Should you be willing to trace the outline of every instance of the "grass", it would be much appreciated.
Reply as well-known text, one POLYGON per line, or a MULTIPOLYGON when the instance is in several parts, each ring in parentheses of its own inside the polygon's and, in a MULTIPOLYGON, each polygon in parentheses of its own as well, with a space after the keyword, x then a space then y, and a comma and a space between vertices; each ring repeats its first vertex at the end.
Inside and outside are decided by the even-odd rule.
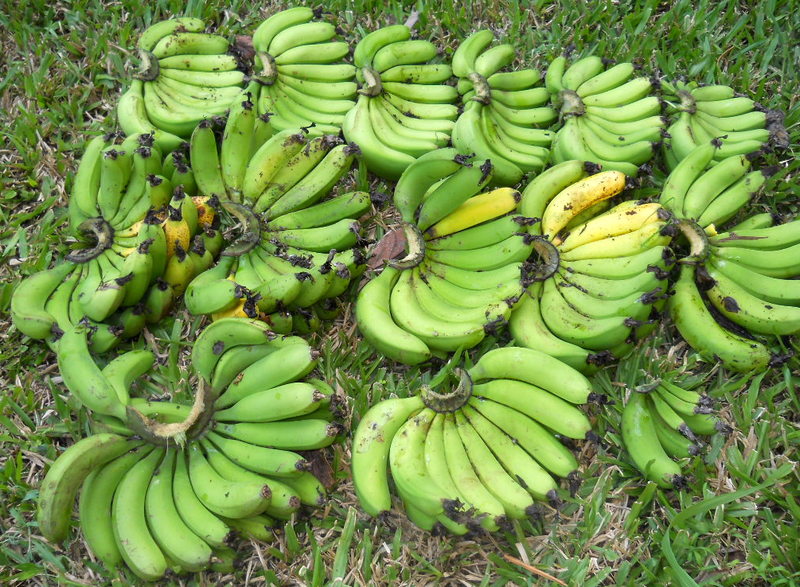
MULTIPOLYGON (((712 365, 701 364, 666 324, 648 345, 636 352, 666 358, 671 368, 702 375, 734 433, 714 436, 707 454, 684 464, 692 479, 685 492, 663 491, 639 478, 619 440, 620 392, 615 405, 589 408, 601 445, 577 443, 585 481, 559 512, 543 506, 541 516, 494 535, 468 538, 429 535, 414 528, 397 510, 378 523, 359 511, 348 475, 348 444, 337 447, 327 455, 336 484, 328 505, 283 527, 273 543, 243 545, 244 566, 232 577, 206 573, 174 584, 441 585, 534 585, 548 582, 504 557, 511 556, 573 585, 800 585, 800 483, 796 466, 800 441, 800 366, 797 359, 748 381, 739 381, 712 365)), ((87 418, 64 392, 52 354, 41 344, 21 336, 6 317, 10 294, 20 278, 48 266, 67 247, 65 204, 78 158, 88 137, 114 126, 114 104, 129 77, 125 66, 138 33, 149 23, 174 14, 201 16, 225 34, 248 32, 267 15, 288 6, 277 2, 259 6, 239 0, 124 2, 77 0, 69 3, 0 1, 3 60, 0 64, 0 109, 3 115, 0 190, 0 340, 0 493, 0 582, 12 585, 131 583, 130 576, 111 577, 89 557, 80 537, 62 546, 49 545, 37 532, 34 515, 38 484, 49 461, 90 428, 87 418)), ((755 207, 795 215, 800 188, 797 179, 800 111, 798 85, 800 12, 794 2, 679 1, 555 2, 391 2, 333 0, 325 4, 351 41, 382 25, 404 21, 417 10, 416 30, 442 47, 446 57, 469 32, 487 26, 518 48, 519 64, 542 68, 562 51, 635 61, 648 73, 730 85, 768 107, 784 110, 792 147, 770 161, 781 166, 755 207)), ((424 374, 384 362, 355 340, 351 313, 346 306, 342 315, 315 343, 323 350, 322 372, 349 396, 348 424, 355 424, 369 405, 393 394, 407 396, 424 374)), ((169 341, 189 341, 200 323, 182 311, 152 332, 158 352, 170 355, 169 341)), ((165 369, 178 369, 180 354, 173 350, 165 369)), ((607 380, 622 381, 612 366, 607 380)), ((664 176, 656 170, 652 177, 656 187, 664 176)), ((379 192, 392 193, 389 185, 377 185, 379 192)))

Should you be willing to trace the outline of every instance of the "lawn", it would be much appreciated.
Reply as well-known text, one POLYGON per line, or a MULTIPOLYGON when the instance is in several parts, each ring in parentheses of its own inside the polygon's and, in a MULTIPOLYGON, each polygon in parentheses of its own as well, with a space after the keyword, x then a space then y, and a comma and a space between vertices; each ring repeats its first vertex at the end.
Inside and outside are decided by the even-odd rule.
MULTIPOLYGON (((242 544, 242 566, 232 576, 210 573, 172 580, 174 584, 519 585, 554 585, 535 571, 543 571, 570 585, 800 585, 800 453, 800 359, 794 358, 762 375, 743 379, 697 359, 667 323, 633 355, 702 378, 732 433, 714 436, 708 451, 684 465, 691 481, 684 491, 660 490, 640 477, 620 443, 620 415, 628 365, 607 368, 599 378, 617 402, 588 408, 601 443, 576 442, 584 480, 575 496, 565 490, 560 510, 543 505, 539 516, 495 534, 464 537, 434 536, 415 528, 396 508, 386 520, 373 520, 359 510, 348 474, 349 447, 346 442, 327 453, 333 487, 328 505, 280 528, 273 543, 242 544)), ((291 5, 279 2, 203 1, 103 2, 99 0, 0 2, 0 110, 2 114, 0 197, 0 388, 0 583, 12 585, 100 585, 114 580, 90 555, 79 536, 65 545, 51 545, 39 535, 34 517, 37 488, 49 461, 89 430, 89 422, 69 397, 46 345, 21 336, 6 314, 11 294, 19 279, 48 266, 68 249, 66 200, 86 138, 115 128, 114 103, 130 79, 128 62, 138 34, 150 23, 174 15, 200 16, 224 36, 247 34, 268 15, 291 5)), ((800 43, 800 6, 795 2, 676 1, 552 2, 389 2, 333 0, 322 4, 352 43, 378 27, 411 19, 418 34, 435 42, 447 57, 470 32, 486 26, 518 49, 519 65, 546 69, 548 61, 564 52, 577 56, 594 53, 614 61, 632 60, 651 76, 728 84, 767 107, 784 111, 791 147, 767 159, 779 167, 754 208, 794 217, 800 194, 796 156, 800 147, 800 43)), ((322 373, 349 396, 346 424, 355 426, 368 406, 389 395, 407 396, 427 373, 385 362, 358 340, 350 306, 345 304, 339 318, 311 340, 322 352, 322 373)), ((178 373, 203 322, 179 308, 143 342, 158 352, 163 376, 178 373)), ((641 195, 654 195, 665 177, 656 164, 641 195)), ((392 222, 390 211, 376 208, 375 226, 392 222)), ((391 185, 376 181, 374 192, 391 193, 391 185)), ((136 583, 132 575, 115 579, 115 584, 136 583)), ((498 343, 490 339, 476 351, 498 343)))

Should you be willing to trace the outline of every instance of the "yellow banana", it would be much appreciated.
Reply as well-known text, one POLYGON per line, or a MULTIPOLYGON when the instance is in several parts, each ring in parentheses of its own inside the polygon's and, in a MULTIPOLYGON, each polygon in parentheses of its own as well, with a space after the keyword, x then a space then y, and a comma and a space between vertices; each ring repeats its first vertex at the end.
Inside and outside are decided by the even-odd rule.
POLYGON ((520 192, 509 187, 503 187, 474 196, 468 199, 451 213, 425 231, 426 238, 436 238, 444 236, 475 226, 484 222, 504 215, 516 209, 521 197, 520 192))
POLYGON ((567 187, 554 197, 545 210, 542 219, 542 231, 545 236, 552 238, 569 223, 571 219, 590 206, 619 194, 626 186, 626 174, 612 170, 591 175, 567 187))
POLYGON ((645 225, 660 220, 659 211, 664 209, 657 203, 647 203, 631 207, 622 205, 615 207, 607 212, 569 230, 562 242, 557 237, 554 243, 562 252, 566 252, 584 244, 599 240, 624 234, 638 229, 645 225))

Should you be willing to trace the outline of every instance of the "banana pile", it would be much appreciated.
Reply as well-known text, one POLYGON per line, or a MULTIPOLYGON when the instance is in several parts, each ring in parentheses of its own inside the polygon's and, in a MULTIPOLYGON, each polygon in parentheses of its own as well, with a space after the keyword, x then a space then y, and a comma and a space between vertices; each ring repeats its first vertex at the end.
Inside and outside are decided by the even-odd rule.
POLYGON ((411 38, 411 30, 406 25, 395 25, 379 29, 368 34, 356 45, 353 56, 359 86, 357 104, 346 113, 342 128, 345 138, 358 144, 367 168, 384 179, 397 180, 405 169, 418 157, 448 144, 459 110, 454 104, 458 97, 457 89, 443 83, 451 78, 452 72, 449 64, 434 62, 439 50, 429 41, 411 38))
MULTIPOLYGON (((150 581, 161 579, 169 571, 180 573, 211 568, 221 570, 235 559, 235 536, 268 541, 278 520, 287 520, 304 505, 315 507, 325 502, 326 489, 309 470, 309 462, 295 451, 311 451, 332 445, 343 430, 334 420, 338 408, 333 389, 322 380, 307 377, 316 366, 318 354, 300 337, 278 337, 261 322, 233 318, 212 323, 195 341, 191 361, 199 378, 193 405, 128 397, 131 383, 149 371, 155 358, 148 350, 131 351, 110 361, 101 371, 84 345, 84 352, 71 352, 59 365, 65 378, 81 375, 80 399, 92 398, 96 432, 69 447, 51 466, 40 488, 37 517, 40 530, 47 539, 58 543, 67 538, 74 499, 80 490, 79 522, 83 537, 96 557, 110 569, 124 564, 140 578, 150 581)), ((64 336, 81 338, 74 330, 64 336)))
POLYGON ((293 328, 303 331, 315 331, 321 317, 331 317, 332 299, 341 295, 366 266, 358 219, 372 206, 367 192, 345 192, 333 195, 331 191, 351 169, 358 149, 335 136, 294 129, 279 131, 261 143, 252 102, 246 89, 231 111, 221 133, 216 133, 214 120, 202 121, 193 132, 190 147, 192 168, 198 191, 203 197, 220 201, 222 226, 239 225, 240 237, 226 247, 218 264, 199 275, 187 288, 185 299, 188 310, 197 315, 259 317, 270 323, 277 332, 287 332, 293 328))
POLYGON ((665 123, 661 115, 661 102, 654 94, 653 82, 645 76, 633 77, 635 69, 632 63, 620 63, 608 68, 599 56, 591 55, 577 60, 567 67, 567 57, 559 56, 550 63, 545 76, 545 85, 552 95, 553 104, 558 108, 563 124, 553 140, 552 161, 558 163, 573 159, 590 161, 600 164, 605 170, 617 170, 636 177, 639 166, 649 161, 655 153, 655 145, 660 142, 665 123))
POLYGON ((549 168, 532 181, 523 192, 518 212, 525 218, 542 219, 525 226, 534 249, 523 270, 526 291, 510 316, 509 325, 515 344, 549 353, 580 371, 587 372, 623 356, 657 324, 667 295, 666 269, 671 258, 667 246, 672 238, 662 234, 666 223, 663 209, 658 204, 626 200, 609 209, 611 199, 621 194, 627 186, 627 177, 619 171, 594 172, 596 168, 581 161, 568 161, 549 168))
POLYGON ((17 327, 24 333, 36 339, 47 339, 49 345, 57 346, 60 333, 73 329, 81 322, 91 327, 91 350, 102 354, 123 340, 138 335, 147 323, 157 323, 169 310, 173 301, 195 274, 209 266, 220 247, 221 235, 212 229, 199 235, 198 209, 181 187, 173 188, 172 182, 163 175, 162 157, 150 134, 135 134, 121 140, 115 135, 98 136, 90 141, 80 163, 69 200, 69 214, 73 232, 82 246, 71 251, 64 260, 52 268, 33 275, 21 283, 12 297, 11 313, 17 327))
POLYGON ((392 508, 389 473, 409 519, 426 531, 440 525, 456 535, 473 530, 497 531, 510 519, 523 519, 533 514, 536 501, 558 502, 556 476, 578 482, 578 461, 554 434, 573 439, 591 438, 590 421, 576 406, 585 403, 593 392, 591 383, 579 372, 547 354, 530 349, 503 347, 486 352, 471 369, 453 371, 460 376, 458 385, 443 392, 426 385, 414 396, 384 400, 371 407, 363 416, 354 434, 351 465, 356 494, 364 511, 376 517, 392 508))
POLYGON ((463 111, 457 120, 452 133, 453 145, 464 153, 475 152, 478 157, 491 159, 494 169, 494 181, 499 185, 516 185, 526 172, 541 171, 549 161, 553 131, 543 129, 556 121, 557 114, 548 104, 550 97, 549 90, 540 85, 541 73, 533 69, 501 71, 514 62, 517 53, 510 44, 500 44, 487 49, 495 37, 491 31, 484 29, 474 33, 459 45, 453 56, 453 72, 458 78, 457 88, 462 97, 463 111))
POLYGON ((510 187, 481 192, 491 181, 493 168, 488 162, 467 158, 451 148, 434 151, 419 158, 407 168, 396 185, 394 201, 403 221, 400 228, 406 239, 406 253, 402 258, 389 260, 389 266, 362 288, 356 302, 356 322, 364 338, 388 357, 407 364, 424 362, 435 352, 452 352, 460 348, 471 348, 505 325, 522 292, 522 263, 530 254, 532 246, 523 227, 529 221, 515 213, 521 195, 510 187))
POLYGON ((278 13, 267 19, 253 32, 252 41, 255 52, 253 79, 258 82, 253 98, 257 114, 267 120, 270 128, 276 131, 313 126, 322 133, 338 134, 342 125, 345 113, 352 109, 357 88, 354 78, 354 67, 341 61, 350 53, 347 42, 336 40, 336 25, 322 21, 313 21, 315 13, 311 8, 298 6, 278 13))
POLYGON ((159 22, 146 29, 139 38, 137 45, 140 67, 129 88, 118 101, 117 114, 120 126, 126 134, 154 133, 156 145, 166 153, 178 147, 181 142, 188 139, 198 122, 210 116, 223 114, 241 90, 245 79, 245 75, 237 58, 229 52, 230 47, 227 39, 221 36, 204 32, 206 27, 204 21, 194 18, 184 17, 159 22))
POLYGON ((667 129, 669 137, 663 143, 664 158, 669 169, 673 169, 697 146, 715 140, 719 142, 713 161, 717 162, 732 156, 746 154, 762 150, 772 137, 768 116, 753 100, 744 96, 737 96, 733 88, 719 84, 700 86, 695 82, 686 83, 662 81, 660 89, 664 92, 669 114, 678 116, 667 129))

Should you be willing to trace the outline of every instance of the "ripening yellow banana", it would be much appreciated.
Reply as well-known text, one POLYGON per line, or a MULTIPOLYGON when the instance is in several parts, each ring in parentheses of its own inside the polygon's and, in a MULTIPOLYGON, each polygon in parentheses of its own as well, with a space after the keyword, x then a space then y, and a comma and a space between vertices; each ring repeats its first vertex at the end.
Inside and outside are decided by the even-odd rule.
POLYGON ((516 208, 521 198, 520 192, 508 187, 501 187, 469 198, 455 210, 444 218, 426 230, 425 234, 427 238, 439 238, 469 228, 511 212, 516 208))
POLYGON ((589 207, 601 201, 612 197, 618 194, 626 187, 626 175, 618 171, 610 170, 591 175, 569 186, 556 195, 549 203, 544 212, 542 220, 542 231, 545 236, 551 239, 569 223, 576 216, 589 207))

